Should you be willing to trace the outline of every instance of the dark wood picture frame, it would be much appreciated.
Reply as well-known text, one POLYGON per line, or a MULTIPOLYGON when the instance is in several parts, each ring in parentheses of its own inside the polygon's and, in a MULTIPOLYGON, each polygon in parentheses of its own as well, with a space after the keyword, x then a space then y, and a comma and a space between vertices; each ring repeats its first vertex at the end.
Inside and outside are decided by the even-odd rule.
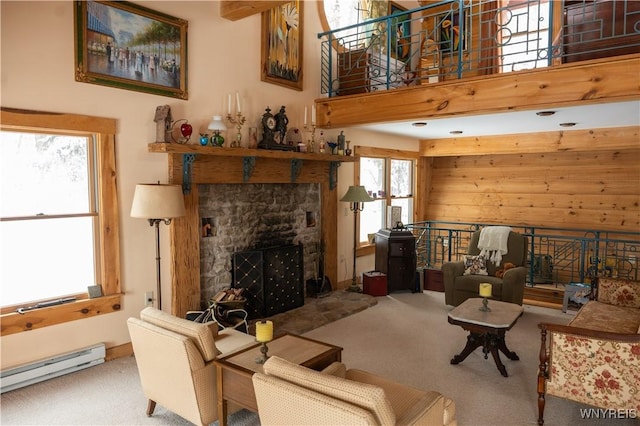
POLYGON ((75 77, 76 81, 188 100, 187 81, 187 43, 188 21, 124 1, 74 1, 75 37, 75 77), (112 21, 112 17, 119 18, 112 21))
POLYGON ((267 82, 296 90, 303 91, 303 18, 304 0, 295 0, 269 10, 262 13, 261 46, 261 80, 267 82))

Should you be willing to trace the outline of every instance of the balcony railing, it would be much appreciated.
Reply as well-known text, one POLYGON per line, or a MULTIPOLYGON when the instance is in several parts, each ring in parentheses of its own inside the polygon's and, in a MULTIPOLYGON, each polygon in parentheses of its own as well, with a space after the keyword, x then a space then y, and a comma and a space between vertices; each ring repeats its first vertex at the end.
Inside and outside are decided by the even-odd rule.
POLYGON ((389 16, 368 20, 363 23, 319 34, 321 40, 321 91, 331 96, 372 92, 422 84, 427 84, 469 77, 545 67, 571 62, 640 52, 640 1, 614 0, 610 1, 588 0, 569 1, 519 0, 509 2, 482 0, 447 0, 389 16))
MULTIPOLYGON (((580 283, 597 276, 612 276, 637 280, 640 278, 640 232, 619 232, 596 230, 583 230, 541 227, 529 227, 506 225, 528 238, 528 285, 580 283)), ((491 224, 457 222, 427 221, 408 225, 416 237, 416 245, 418 256, 418 266, 426 268, 440 268, 444 262, 464 260, 463 256, 468 253, 468 245, 473 232, 491 224)))

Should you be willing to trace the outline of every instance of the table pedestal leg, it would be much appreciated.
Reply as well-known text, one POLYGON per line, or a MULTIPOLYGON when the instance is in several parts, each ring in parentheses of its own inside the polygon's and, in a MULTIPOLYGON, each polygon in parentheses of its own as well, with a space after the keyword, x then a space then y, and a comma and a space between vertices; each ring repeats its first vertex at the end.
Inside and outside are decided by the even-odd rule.
POLYGON ((453 357, 450 362, 452 364, 458 364, 464 360, 470 354, 477 348, 483 345, 484 341, 483 336, 479 334, 475 333, 470 333, 467 338, 467 343, 465 347, 460 354, 453 357))
POLYGON ((497 368, 504 377, 509 377, 506 368, 500 358, 500 351, 511 360, 520 360, 516 353, 509 350, 506 345, 505 340, 505 333, 482 333, 470 332, 467 338, 467 343, 462 352, 451 359, 450 363, 455 365, 461 363, 470 354, 476 349, 481 346, 483 347, 483 352, 486 360, 488 358, 488 354, 491 353, 497 368))

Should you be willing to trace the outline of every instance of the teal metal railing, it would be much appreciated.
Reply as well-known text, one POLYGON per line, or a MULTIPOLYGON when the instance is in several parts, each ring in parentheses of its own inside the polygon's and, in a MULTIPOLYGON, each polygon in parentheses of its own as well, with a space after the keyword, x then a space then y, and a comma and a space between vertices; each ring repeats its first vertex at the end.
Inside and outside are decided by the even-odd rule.
POLYGON ((562 63, 640 52, 640 1, 598 1, 594 0, 562 1, 560 7, 553 8, 560 2, 545 0, 525 0, 513 2, 503 7, 496 7, 500 2, 485 0, 446 0, 437 3, 379 18, 366 20, 362 23, 318 34, 321 41, 321 92, 330 96, 363 93, 462 78, 466 75, 484 75, 551 66, 562 63), (563 20, 556 25, 554 19, 563 20))
MULTIPOLYGON (((528 241, 528 284, 563 284, 581 282, 599 276, 613 276, 638 280, 640 276, 640 232, 617 232, 611 231, 522 226, 502 224, 527 237, 528 241)), ((419 268, 440 268, 444 262, 463 260, 463 256, 468 253, 468 246, 472 233, 481 228, 493 224, 462 222, 427 221, 406 225, 415 234, 419 268)))

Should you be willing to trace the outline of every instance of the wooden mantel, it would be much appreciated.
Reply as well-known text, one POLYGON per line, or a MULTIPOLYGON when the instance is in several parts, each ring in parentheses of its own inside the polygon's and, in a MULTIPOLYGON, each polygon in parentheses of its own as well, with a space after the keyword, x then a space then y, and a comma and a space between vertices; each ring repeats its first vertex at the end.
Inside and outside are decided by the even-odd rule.
POLYGON ((259 183, 317 183, 321 185, 321 236, 326 246, 325 272, 331 281, 337 283, 337 210, 338 196, 332 181, 337 178, 337 168, 341 162, 356 162, 356 157, 243 148, 229 148, 167 143, 149 143, 148 152, 168 154, 169 183, 184 185, 188 179, 190 184, 185 194, 186 217, 173 219, 170 227, 172 283, 172 298, 171 309, 173 314, 183 317, 188 310, 200 309, 200 228, 198 184, 259 183))
POLYGON ((262 12, 281 5, 288 3, 288 1, 276 0, 250 1, 222 0, 220 6, 220 17, 233 21, 236 21, 252 15, 258 13, 262 12))

